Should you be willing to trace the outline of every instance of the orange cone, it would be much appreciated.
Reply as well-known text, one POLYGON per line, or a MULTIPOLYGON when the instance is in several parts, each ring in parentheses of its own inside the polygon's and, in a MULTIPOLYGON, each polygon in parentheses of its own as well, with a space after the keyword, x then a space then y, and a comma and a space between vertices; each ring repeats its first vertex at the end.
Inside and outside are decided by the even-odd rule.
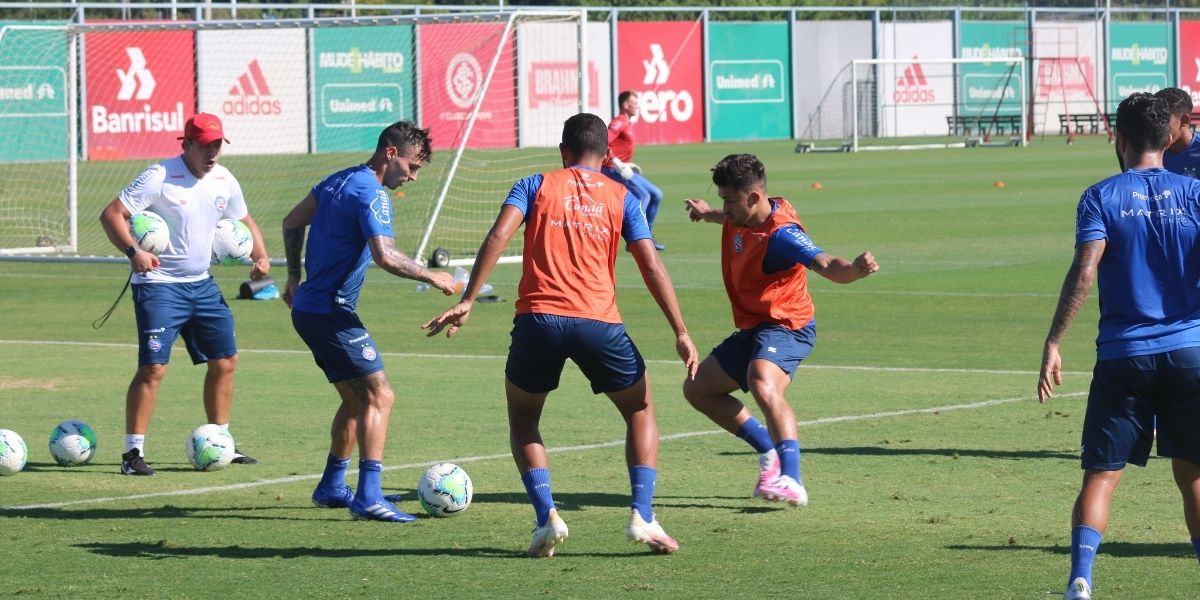
POLYGON ((1002 188, 1006 186, 1006 184, 1002 181, 997 181, 994 183, 994 187, 998 188, 1002 188))
POLYGON ((395 197, 401 198, 405 197, 405 191, 401 190, 396 190, 394 194, 395 197))
POLYGON ((819 190, 823 188, 822 184, 819 182, 813 182, 810 187, 814 190, 819 190))

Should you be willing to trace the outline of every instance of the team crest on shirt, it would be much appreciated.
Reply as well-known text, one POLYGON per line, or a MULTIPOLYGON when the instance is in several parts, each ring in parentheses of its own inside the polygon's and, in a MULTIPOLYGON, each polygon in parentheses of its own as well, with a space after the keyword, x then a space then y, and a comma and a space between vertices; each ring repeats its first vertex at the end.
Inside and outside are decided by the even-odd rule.
POLYGON ((225 197, 217 196, 214 201, 215 207, 218 212, 222 213, 226 210, 228 200, 225 197))
POLYGON ((377 357, 377 352, 373 347, 369 345, 365 345, 362 349, 361 353, 364 359, 370 361, 374 361, 377 357))
POLYGON ((742 235, 740 232, 734 234, 733 241, 733 248, 735 252, 740 253, 744 250, 744 245, 742 235))
POLYGON ((378 222, 382 224, 390 224, 392 219, 390 205, 390 200, 387 193, 381 189, 376 191, 376 196, 371 205, 371 211, 378 222))

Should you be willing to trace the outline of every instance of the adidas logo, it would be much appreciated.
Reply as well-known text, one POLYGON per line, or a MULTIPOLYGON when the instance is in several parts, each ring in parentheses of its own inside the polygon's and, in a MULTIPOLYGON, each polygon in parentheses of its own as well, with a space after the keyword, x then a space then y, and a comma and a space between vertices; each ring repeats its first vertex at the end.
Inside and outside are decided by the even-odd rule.
POLYGON ((248 65, 245 72, 238 77, 237 82, 229 89, 228 96, 222 105, 224 115, 252 116, 257 115, 277 115, 282 114, 282 106, 280 101, 273 98, 269 86, 257 59, 253 59, 248 65))
POLYGON ((935 91, 929 85, 917 55, 914 55, 912 64, 905 68, 896 82, 896 88, 893 93, 893 101, 898 104, 930 104, 935 102, 935 91))
POLYGON ((156 82, 151 72, 146 67, 146 60, 141 49, 137 47, 127 47, 126 52, 130 62, 130 66, 128 70, 115 69, 120 83, 120 88, 117 94, 117 100, 127 101, 135 98, 139 100, 149 100, 156 86, 156 82))

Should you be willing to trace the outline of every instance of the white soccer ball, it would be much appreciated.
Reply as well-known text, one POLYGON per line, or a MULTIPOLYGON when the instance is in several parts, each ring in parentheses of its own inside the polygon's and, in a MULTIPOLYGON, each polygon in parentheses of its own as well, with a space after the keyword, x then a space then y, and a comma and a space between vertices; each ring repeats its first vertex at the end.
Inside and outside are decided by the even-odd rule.
POLYGON ((169 227, 164 219, 156 213, 149 211, 142 211, 132 215, 130 219, 130 232, 142 250, 149 252, 157 256, 163 252, 169 247, 170 239, 169 227))
POLYGON ((461 467, 451 463, 441 463, 432 466, 424 472, 418 483, 417 492, 419 503, 429 514, 438 517, 454 516, 466 510, 470 505, 473 494, 473 487, 471 479, 461 467))
POLYGON ((10 430, 0 428, 0 476, 14 475, 22 470, 26 464, 28 454, 26 444, 20 435, 10 430))
POLYGON ((97 444, 95 432, 88 424, 77 420, 64 420, 52 431, 49 442, 49 448, 53 457, 58 464, 64 466, 82 465, 88 463, 94 455, 97 444))
POLYGON ((212 247, 213 261, 218 264, 227 265, 250 264, 250 255, 253 249, 253 237, 248 227, 240 221, 232 219, 222 219, 217 224, 212 247))
POLYGON ((206 424, 198 427, 191 432, 186 441, 186 451, 188 460, 195 469, 203 471, 215 471, 223 469, 230 464, 235 455, 235 442, 227 430, 215 424, 206 424))

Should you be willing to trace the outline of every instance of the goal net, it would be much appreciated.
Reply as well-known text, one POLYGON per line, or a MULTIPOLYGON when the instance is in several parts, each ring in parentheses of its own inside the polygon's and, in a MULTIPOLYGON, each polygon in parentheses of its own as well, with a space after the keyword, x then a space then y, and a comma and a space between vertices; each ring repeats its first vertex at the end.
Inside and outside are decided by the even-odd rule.
MULTIPOLYGON (((220 160, 239 180, 252 215, 263 229, 271 256, 282 258, 282 242, 274 232, 283 216, 325 175, 368 159, 382 129, 396 120, 411 120, 431 130, 435 153, 417 181, 397 190, 392 214, 398 247, 425 259, 438 247, 459 261, 470 261, 516 179, 560 166, 557 150, 563 119, 582 110, 610 116, 608 25, 599 22, 587 29, 583 10, 540 10, 339 19, 133 23, 107 22, 83 25, 5 28, 0 36, 0 124, 7 135, 0 149, 0 252, 13 255, 40 252, 116 256, 97 221, 100 211, 149 164, 178 154, 184 121, 198 111, 221 117, 228 140, 220 160)), ((519 239, 507 254, 519 256, 519 239)))
POLYGON ((1027 123, 1025 60, 1020 58, 927 59, 915 57, 907 60, 883 59, 861 59, 852 61, 836 76, 802 130, 797 151, 855 151, 893 149, 957 147, 988 145, 1024 145, 1027 123))

